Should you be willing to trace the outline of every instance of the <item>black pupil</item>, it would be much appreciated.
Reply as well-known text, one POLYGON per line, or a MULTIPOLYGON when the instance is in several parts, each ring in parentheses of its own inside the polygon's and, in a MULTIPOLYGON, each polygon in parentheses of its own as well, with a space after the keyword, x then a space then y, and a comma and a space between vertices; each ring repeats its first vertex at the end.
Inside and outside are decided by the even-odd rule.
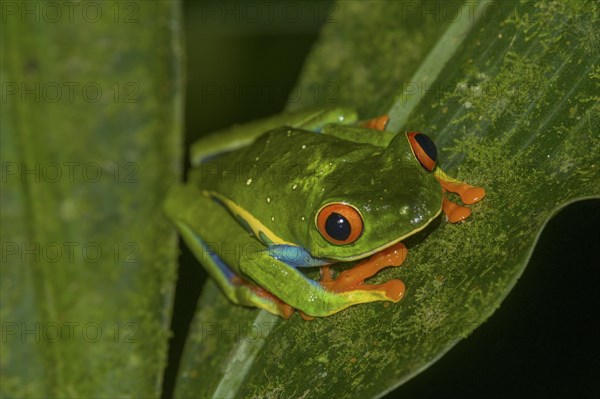
POLYGON ((325 228, 328 235, 334 239, 340 241, 344 241, 350 236, 351 232, 351 227, 349 222, 344 216, 337 213, 333 213, 329 215, 326 221, 325 228))
POLYGON ((423 150, 429 157, 429 158, 435 162, 437 162, 437 149, 433 141, 426 135, 421 133, 414 136, 415 141, 416 140, 423 150))

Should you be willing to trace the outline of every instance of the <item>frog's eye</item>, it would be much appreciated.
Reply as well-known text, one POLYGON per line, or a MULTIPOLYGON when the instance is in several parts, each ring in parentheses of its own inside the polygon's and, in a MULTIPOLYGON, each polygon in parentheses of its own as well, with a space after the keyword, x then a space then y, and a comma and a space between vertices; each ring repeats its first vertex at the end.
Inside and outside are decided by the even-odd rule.
POLYGON ((437 159, 437 150, 435 144, 431 138, 424 134, 419 132, 411 132, 407 134, 409 142, 416 158, 426 170, 431 171, 435 168, 437 159))
POLYGON ((356 208, 347 204, 341 203, 330 203, 321 208, 318 214, 316 222, 318 230, 323 237, 332 244, 341 245, 349 244, 357 240, 363 232, 363 222, 362 217, 356 208))

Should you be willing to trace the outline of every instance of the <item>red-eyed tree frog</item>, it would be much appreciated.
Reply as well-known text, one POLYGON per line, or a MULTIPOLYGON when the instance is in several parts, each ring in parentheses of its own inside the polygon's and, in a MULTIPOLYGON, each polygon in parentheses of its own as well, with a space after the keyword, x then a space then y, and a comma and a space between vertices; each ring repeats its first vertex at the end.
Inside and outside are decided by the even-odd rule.
POLYGON ((401 241, 425 228, 443 211, 450 222, 458 222, 470 216, 470 210, 445 198, 445 191, 458 193, 464 204, 473 204, 485 197, 485 191, 448 177, 437 164, 437 150, 432 140, 421 132, 386 132, 387 115, 360 122, 355 111, 343 108, 333 108, 288 113, 214 133, 193 144, 191 154, 192 168, 187 184, 174 187, 169 193, 164 209, 188 246, 231 301, 238 304, 257 307, 287 318, 298 308, 304 318, 329 316, 353 305, 378 301, 398 302, 404 295, 405 287, 402 281, 395 279, 379 284, 365 284, 365 280, 385 267, 402 265, 408 251, 401 241), (321 281, 308 278, 301 269, 321 267, 321 281), (334 275, 332 268, 341 263, 360 261, 351 268, 334 275))

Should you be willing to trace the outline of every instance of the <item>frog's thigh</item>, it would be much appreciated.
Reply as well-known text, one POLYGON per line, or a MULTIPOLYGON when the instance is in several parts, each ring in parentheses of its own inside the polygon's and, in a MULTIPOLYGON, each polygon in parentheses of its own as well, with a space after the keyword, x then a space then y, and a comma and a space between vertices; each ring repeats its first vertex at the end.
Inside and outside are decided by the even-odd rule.
POLYGON ((290 126, 320 132, 326 125, 334 123, 337 124, 348 125, 357 122, 358 118, 357 112, 351 108, 339 107, 332 108, 324 108, 316 110, 307 117, 302 120, 298 119, 292 122, 285 123, 290 126))
POLYGON ((388 131, 382 131, 370 128, 350 126, 345 126, 338 124, 331 124, 324 127, 321 132, 325 134, 337 137, 359 143, 371 144, 382 147, 387 147, 396 134, 388 131))
POLYGON ((243 257, 240 263, 240 268, 242 272, 250 277, 261 286, 266 288, 273 294, 291 306, 298 309, 311 316, 323 317, 333 314, 355 304, 379 301, 390 301, 383 291, 354 290, 338 293, 326 290, 317 282, 308 278, 298 270, 270 256, 267 249, 251 256, 243 257))
POLYGON ((239 259, 247 253, 260 250, 263 246, 253 238, 234 220, 229 212, 212 200, 202 196, 200 190, 192 186, 182 186, 172 189, 168 196, 166 209, 188 247, 229 299, 238 304, 258 307, 285 317, 290 316, 279 301, 252 284, 247 282, 237 275, 239 259))

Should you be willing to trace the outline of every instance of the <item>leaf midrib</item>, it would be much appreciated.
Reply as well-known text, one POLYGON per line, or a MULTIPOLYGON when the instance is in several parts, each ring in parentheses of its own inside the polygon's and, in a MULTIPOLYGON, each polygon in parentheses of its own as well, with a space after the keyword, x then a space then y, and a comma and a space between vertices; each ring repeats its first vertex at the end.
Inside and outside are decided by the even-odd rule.
POLYGON ((386 129, 387 131, 399 131, 406 123, 410 115, 424 97, 425 93, 421 91, 422 83, 427 87, 431 87, 431 83, 435 82, 447 63, 462 44, 472 27, 480 20, 484 10, 493 0, 484 0, 478 3, 471 19, 471 13, 472 3, 468 2, 462 8, 459 13, 460 17, 451 23, 408 82, 417 84, 419 88, 416 93, 409 93, 407 89, 402 90, 400 95, 396 96, 388 112, 392 116, 386 129), (405 98, 409 99, 406 102, 401 100, 405 98))

